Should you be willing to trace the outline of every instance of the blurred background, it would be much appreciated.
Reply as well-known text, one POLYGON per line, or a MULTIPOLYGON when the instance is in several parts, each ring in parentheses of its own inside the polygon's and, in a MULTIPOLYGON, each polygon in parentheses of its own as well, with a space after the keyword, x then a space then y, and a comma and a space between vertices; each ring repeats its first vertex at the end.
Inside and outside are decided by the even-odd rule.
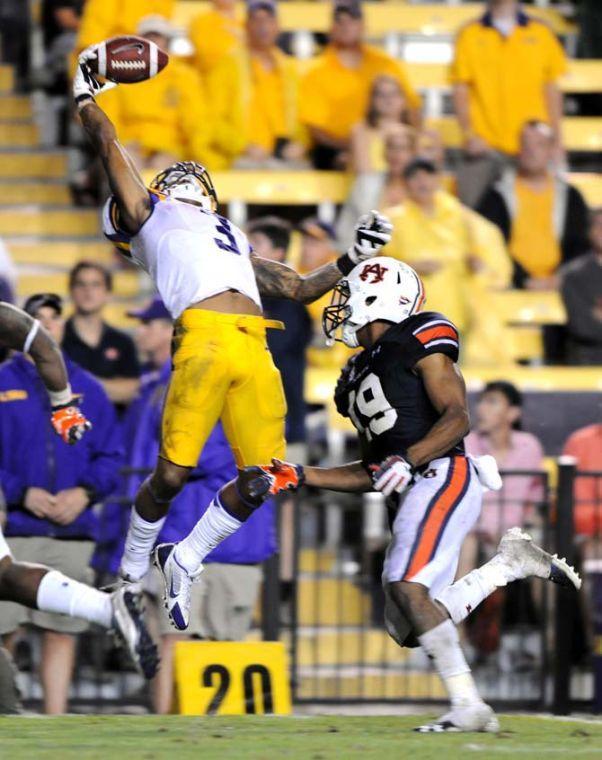
MULTIPOLYGON (((198 160, 211 171, 224 214, 246 230, 258 255, 287 262, 303 273, 332 260, 351 243, 356 217, 376 207, 391 217, 395 234, 384 253, 410 263, 425 280, 428 309, 445 312, 462 334, 461 368, 467 380, 472 413, 469 453, 493 453, 504 475, 504 489, 487 495, 479 524, 465 546, 459 575, 492 556, 504 530, 518 524, 575 564, 585 579, 579 596, 526 581, 498 591, 470 619, 461 636, 485 700, 512 708, 568 710, 602 709, 602 11, 598 0, 458 2, 248 0, 0 0, 0 295, 20 305, 33 294, 58 294, 35 307, 70 359, 96 376, 102 388, 97 415, 108 425, 104 444, 95 452, 80 452, 84 467, 112 469, 99 504, 77 508, 69 535, 57 537, 52 523, 41 528, 60 570, 100 585, 110 583, 118 567, 132 496, 155 459, 162 401, 169 378, 171 323, 147 276, 128 265, 100 235, 100 210, 108 191, 71 106, 70 81, 79 49, 112 36, 138 33, 170 51, 170 65, 157 79, 116 88, 99 100, 147 181, 175 160, 198 160)), ((399 649, 384 631, 380 574, 389 531, 382 497, 306 493, 265 506, 258 519, 218 549, 197 590, 194 638, 283 640, 289 652, 295 702, 430 702, 445 697, 420 650, 399 649)), ((71 711, 176 711, 171 660, 176 637, 164 623, 154 576, 146 588, 165 662, 159 679, 147 689, 106 637, 93 630, 0 603, 0 632, 19 669, 18 681, 25 704, 48 713, 71 711)), ((341 345, 327 347, 320 325, 327 298, 309 307, 266 298, 266 314, 286 322, 286 332, 271 336, 271 347, 284 379, 288 405, 287 436, 290 461, 335 464, 357 455, 354 431, 333 409, 333 386, 350 352, 341 345)), ((35 544, 23 516, 43 493, 57 493, 52 440, 39 457, 35 482, 6 469, 6 407, 0 406, 0 487, 4 493, 2 517, 15 557, 31 560, 35 544)), ((203 511, 217 487, 231 478, 235 466, 219 425, 205 449, 191 483, 175 503, 161 540, 181 539, 203 511)), ((11 403, 11 392, 26 390, 32 398, 31 425, 41 432, 48 426, 42 387, 15 386, 16 358, 8 357, 0 369, 0 402, 11 403)), ((0 703, 10 703, 8 680, 0 667, 0 703)))

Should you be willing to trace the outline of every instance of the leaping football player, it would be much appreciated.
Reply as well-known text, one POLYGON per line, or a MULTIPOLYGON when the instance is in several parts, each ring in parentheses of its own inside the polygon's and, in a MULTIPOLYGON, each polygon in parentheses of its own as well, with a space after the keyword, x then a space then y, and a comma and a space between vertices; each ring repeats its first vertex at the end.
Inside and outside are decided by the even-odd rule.
MULTIPOLYGON (((34 609, 78 617, 112 630, 126 647, 136 666, 148 678, 154 677, 158 666, 158 652, 145 625, 138 595, 126 587, 118 589, 112 594, 105 593, 66 576, 58 571, 39 565, 15 561, 0 527, 0 600, 15 602, 34 609)), ((0 345, 30 355, 50 397, 52 426, 66 444, 76 444, 91 426, 78 407, 77 399, 71 390, 62 356, 59 347, 39 322, 23 311, 7 303, 0 302, 0 345)))
POLYGON ((498 722, 491 708, 482 701, 460 646, 456 626, 494 590, 516 580, 533 576, 578 589, 582 580, 568 564, 535 545, 529 535, 514 527, 504 534, 494 558, 454 583, 462 543, 480 515, 483 488, 500 489, 501 480, 493 457, 467 458, 463 441, 470 427, 464 380, 458 367, 459 339, 457 328, 442 314, 420 310, 424 301, 423 285, 413 268, 385 256, 360 264, 335 288, 332 304, 324 310, 324 329, 329 339, 341 334, 344 344, 364 350, 352 356, 341 375, 334 395, 339 414, 350 418, 359 435, 363 460, 332 468, 305 467, 277 462, 250 486, 254 493, 295 489, 302 485, 346 492, 380 491, 387 497, 392 535, 384 563, 385 621, 388 632, 400 646, 421 646, 433 663, 449 694, 451 708, 440 720, 416 729, 425 732, 458 731, 498 731, 498 722))
POLYGON ((390 238, 391 224, 375 211, 357 221, 354 246, 336 261, 302 277, 288 266, 256 257, 244 233, 217 212, 217 196, 208 172, 196 162, 178 162, 155 177, 148 189, 117 138, 114 126, 93 97, 105 88, 94 77, 87 62, 98 56, 95 45, 83 52, 74 82, 74 95, 84 129, 103 164, 113 193, 104 209, 104 232, 136 263, 148 273, 175 321, 172 375, 164 407, 160 455, 152 475, 141 486, 132 509, 120 574, 125 581, 138 582, 148 571, 151 553, 172 499, 182 490, 213 426, 221 419, 241 474, 219 492, 189 536, 178 544, 164 544, 155 549, 155 562, 163 576, 167 610, 173 624, 182 631, 188 627, 191 584, 202 570, 202 561, 212 548, 233 532, 263 503, 264 495, 255 496, 248 487, 258 472, 243 470, 253 465, 269 464, 273 457, 282 458, 285 450, 284 423, 286 408, 280 375, 266 346, 266 329, 283 326, 262 317, 261 295, 288 298, 309 304, 327 292, 358 263, 375 255, 390 238))

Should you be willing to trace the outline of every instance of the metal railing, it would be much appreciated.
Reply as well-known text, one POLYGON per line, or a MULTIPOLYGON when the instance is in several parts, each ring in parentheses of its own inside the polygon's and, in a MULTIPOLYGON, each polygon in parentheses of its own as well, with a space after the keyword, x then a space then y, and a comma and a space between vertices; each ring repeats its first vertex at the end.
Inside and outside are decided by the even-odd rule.
MULTIPOLYGON (((294 694, 298 701, 428 701, 444 699, 443 688, 420 649, 400 649, 387 634, 383 624, 384 602, 380 576, 388 532, 384 503, 377 493, 363 497, 320 497, 301 503, 297 513, 297 551, 295 608, 291 641, 294 694)), ((491 701, 539 708, 545 704, 549 669, 549 633, 551 626, 548 584, 522 582, 497 592, 480 607, 462 628, 462 639, 483 695, 491 701)), ((465 544, 463 560, 469 565, 490 559, 504 531, 515 524, 533 526, 538 540, 548 546, 551 518, 548 477, 546 472, 509 471, 504 474, 506 486, 499 494, 488 494, 481 520, 465 544), (530 498, 517 501, 516 493, 524 493, 530 498)))
MULTIPOLYGON (((531 709, 553 708, 556 713, 566 713, 575 707, 602 706, 602 473, 577 472, 574 462, 559 461, 556 498, 552 498, 548 475, 543 472, 505 472, 504 478, 529 479, 530 498, 518 503, 513 494, 488 495, 483 518, 467 542, 479 564, 491 557, 498 539, 512 521, 528 527, 538 542, 579 565, 585 580, 582 596, 540 580, 518 582, 489 598, 462 627, 462 642, 484 697, 496 704, 531 709), (593 657, 576 654, 578 624, 586 609, 585 637, 594 640, 593 657), (585 503, 591 526, 584 535, 579 515, 585 503), (591 498, 584 500, 582 484, 594 484, 591 498)), ((419 649, 400 649, 386 633, 383 623, 383 595, 380 576, 388 532, 385 507, 377 493, 362 497, 315 493, 298 500, 294 512, 294 575, 291 601, 282 605, 278 556, 266 562, 259 624, 264 640, 285 640, 290 652, 293 693, 296 702, 433 702, 444 698, 443 688, 419 649)), ((71 705, 77 709, 121 709, 126 706, 149 707, 149 697, 143 681, 114 649, 106 635, 94 629, 80 638, 71 705)), ((29 664, 19 678, 26 702, 37 707, 42 693, 35 674, 40 655, 35 636, 30 636, 29 664)))

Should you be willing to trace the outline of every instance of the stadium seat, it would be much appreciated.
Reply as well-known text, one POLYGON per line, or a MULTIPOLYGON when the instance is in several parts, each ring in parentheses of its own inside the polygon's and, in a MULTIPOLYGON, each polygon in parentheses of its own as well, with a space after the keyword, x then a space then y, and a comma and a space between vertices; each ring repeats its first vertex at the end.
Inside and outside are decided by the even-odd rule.
POLYGON ((0 236, 10 237, 25 236, 68 237, 95 236, 99 234, 99 216, 96 210, 66 209, 46 209, 33 206, 24 206, 19 208, 0 209, 0 236))
MULTIPOLYGON (((563 141, 565 146, 569 151, 596 152, 602 150, 602 117, 565 117, 562 122, 563 141)), ((462 143, 462 135, 457 121, 452 115, 439 118, 432 118, 427 120, 428 126, 439 130, 442 134, 445 145, 450 148, 459 148, 462 143)))
POLYGON ((0 65, 0 93, 9 93, 13 91, 14 87, 14 71, 12 67, 7 65, 0 65))
POLYGON ((114 250, 112 246, 102 241, 93 240, 71 241, 44 241, 12 240, 9 245, 11 257, 17 265, 41 265, 59 268, 66 270, 70 268, 81 259, 89 259, 111 265, 115 258, 114 250))
MULTIPOLYGON (((61 179, 66 176, 67 168, 67 153, 56 151, 31 151, 8 152, 0 149, 0 179, 14 178, 19 179, 61 179)), ((2 107, 0 97, 0 113, 2 107)))
MULTIPOLYGON (((25 298, 34 293, 46 291, 53 292, 63 296, 67 296, 68 280, 68 272, 23 273, 19 276, 17 284, 17 293, 20 298, 25 298)), ((114 272, 113 285, 113 293, 114 297, 133 298, 139 296, 141 291, 140 273, 134 271, 114 272)))
MULTIPOLYGON (((602 79, 602 60, 569 60, 567 74, 560 80, 563 91, 571 93, 578 93, 599 92, 602 79)), ((449 66, 441 63, 423 63, 407 62, 406 67, 413 86, 422 90, 433 89, 449 89, 449 66)))
POLYGON ((31 119, 32 115, 32 105, 29 97, 9 94, 11 95, 0 95, 0 121, 31 119))
POLYGON ((584 173, 571 173, 568 178, 568 181, 579 189, 583 195, 587 204, 591 207, 597 207, 602 205, 602 174, 584 173))
POLYGON ((18 183, 0 180, 0 206, 9 205, 25 205, 29 204, 44 205, 69 205, 71 201, 71 196, 68 185, 60 181, 18 183))
POLYGON ((11 147, 29 147, 37 145, 39 140, 39 136, 37 128, 34 124, 26 123, 22 123, 0 122, 0 147, 4 148, 11 147))
MULTIPOLYGON (((388 2, 386 3, 365 3, 365 14, 367 30, 370 36, 385 36, 393 30, 403 30, 403 34, 453 35, 459 26, 483 14, 482 3, 470 3, 459 5, 446 5, 439 3, 431 3, 416 5, 400 2, 388 2)), ((307 31, 322 32, 328 29, 331 16, 331 5, 326 2, 300 2, 294 1, 281 3, 279 9, 280 24, 284 31, 307 31)), ((528 11, 535 16, 546 20, 557 34, 564 35, 574 32, 575 26, 565 20, 561 14, 553 9, 539 8, 530 6, 528 11)), ((175 24, 187 29, 192 18, 203 10, 208 9, 208 3, 197 2, 193 0, 181 0, 177 4, 174 17, 175 24)))

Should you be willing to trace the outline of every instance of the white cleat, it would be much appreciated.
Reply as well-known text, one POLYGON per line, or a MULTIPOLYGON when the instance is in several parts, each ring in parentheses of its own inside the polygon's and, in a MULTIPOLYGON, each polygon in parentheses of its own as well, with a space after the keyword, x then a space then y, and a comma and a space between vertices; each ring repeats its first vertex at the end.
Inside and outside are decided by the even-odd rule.
POLYGON ((154 553, 154 564, 160 572, 163 578, 165 590, 164 595, 164 601, 171 623, 179 630, 187 630, 189 623, 191 600, 191 586, 198 578, 202 571, 202 565, 195 575, 190 575, 178 562, 175 556, 176 543, 167 543, 156 546, 154 553))
POLYGON ((550 554, 534 543, 531 536, 517 527, 508 530, 502 538, 498 547, 498 552, 497 556, 508 572, 508 581, 533 577, 539 577, 562 586, 573 587, 578 590, 581 586, 582 581, 578 573, 565 560, 550 554))
POLYGON ((145 622, 141 595, 132 591, 131 586, 122 586, 111 594, 112 615, 112 628, 118 640, 126 649, 139 672, 147 679, 153 678, 158 670, 159 662, 158 650, 151 637, 145 622))
POLYGON ((417 727, 414 731, 421 733, 470 732, 481 732, 498 733, 500 729, 499 722, 494 712, 490 706, 484 703, 456 707, 434 722, 417 727))

